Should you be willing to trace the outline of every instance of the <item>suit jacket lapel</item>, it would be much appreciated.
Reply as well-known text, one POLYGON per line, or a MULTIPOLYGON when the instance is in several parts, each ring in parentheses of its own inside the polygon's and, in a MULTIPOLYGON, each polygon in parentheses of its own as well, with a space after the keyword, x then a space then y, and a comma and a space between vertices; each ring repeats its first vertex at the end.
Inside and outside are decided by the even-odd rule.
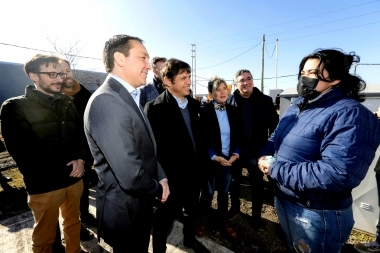
POLYGON ((141 111, 130 94, 127 89, 123 86, 116 80, 110 77, 107 81, 111 88, 116 92, 118 92, 120 96, 127 104, 133 108, 143 123, 147 132, 156 150, 156 145, 154 140, 152 131, 146 120, 147 118, 142 115, 143 110, 141 111))

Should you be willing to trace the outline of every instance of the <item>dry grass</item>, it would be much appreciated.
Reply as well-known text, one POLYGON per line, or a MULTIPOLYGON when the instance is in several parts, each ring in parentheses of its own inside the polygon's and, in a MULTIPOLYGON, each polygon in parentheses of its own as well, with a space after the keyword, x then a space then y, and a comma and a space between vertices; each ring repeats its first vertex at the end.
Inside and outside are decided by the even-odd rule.
POLYGON ((9 168, 11 169, 1 171, 0 182, 0 220, 14 216, 29 210, 27 203, 27 193, 26 193, 22 175, 17 168, 9 168))

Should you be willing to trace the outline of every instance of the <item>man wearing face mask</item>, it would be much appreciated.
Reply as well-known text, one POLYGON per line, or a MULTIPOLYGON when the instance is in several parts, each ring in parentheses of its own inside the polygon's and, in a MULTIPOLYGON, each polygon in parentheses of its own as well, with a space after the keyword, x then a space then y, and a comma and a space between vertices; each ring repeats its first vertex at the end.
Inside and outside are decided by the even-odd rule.
POLYGON ((351 75, 349 70, 353 62, 359 62, 360 58, 353 52, 346 54, 339 50, 328 49, 316 51, 302 59, 300 64, 297 90, 300 96, 285 113, 263 151, 259 161, 259 168, 273 179, 276 185, 276 197, 275 202, 280 224, 285 233, 289 249, 298 252, 321 252, 338 253, 348 238, 354 223, 352 209, 352 199, 351 192, 361 181, 365 176, 380 142, 380 125, 376 117, 366 108, 359 103, 365 100, 359 93, 365 89, 366 84, 360 77, 351 75))

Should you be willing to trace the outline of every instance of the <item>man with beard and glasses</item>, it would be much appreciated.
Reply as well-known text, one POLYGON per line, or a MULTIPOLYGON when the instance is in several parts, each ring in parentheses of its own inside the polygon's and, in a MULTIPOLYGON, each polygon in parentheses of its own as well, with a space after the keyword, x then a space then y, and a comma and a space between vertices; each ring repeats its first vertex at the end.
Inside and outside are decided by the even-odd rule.
POLYGON ((63 219, 63 228, 66 245, 66 252, 71 253, 82 252, 80 245, 80 231, 79 208, 80 199, 83 189, 83 183, 81 179, 84 173, 84 167, 86 156, 86 141, 83 129, 83 123, 78 114, 71 97, 61 93, 61 84, 66 75, 61 69, 58 57, 38 54, 25 63, 24 70, 34 84, 26 87, 25 95, 8 99, 3 104, 1 108, 1 127, 4 140, 9 153, 13 158, 22 174, 28 195, 28 204, 34 217, 35 222, 32 237, 32 249, 34 253, 52 252, 52 246, 55 237, 60 208, 63 219))

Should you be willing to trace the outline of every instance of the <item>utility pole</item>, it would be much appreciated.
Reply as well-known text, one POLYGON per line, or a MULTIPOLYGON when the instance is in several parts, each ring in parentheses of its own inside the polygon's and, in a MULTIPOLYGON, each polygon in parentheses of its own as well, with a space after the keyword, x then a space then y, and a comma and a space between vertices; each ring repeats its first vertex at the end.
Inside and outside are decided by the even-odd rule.
POLYGON ((278 39, 276 39, 276 76, 275 74, 276 79, 275 77, 276 83, 275 81, 276 85, 276 90, 277 88, 277 83, 278 69, 278 39))
POLYGON ((191 44, 192 46, 192 64, 192 86, 193 96, 196 97, 196 44, 191 44))
POLYGON ((264 53, 265 39, 265 35, 264 33, 262 40, 262 64, 261 79, 261 91, 264 92, 264 53))

